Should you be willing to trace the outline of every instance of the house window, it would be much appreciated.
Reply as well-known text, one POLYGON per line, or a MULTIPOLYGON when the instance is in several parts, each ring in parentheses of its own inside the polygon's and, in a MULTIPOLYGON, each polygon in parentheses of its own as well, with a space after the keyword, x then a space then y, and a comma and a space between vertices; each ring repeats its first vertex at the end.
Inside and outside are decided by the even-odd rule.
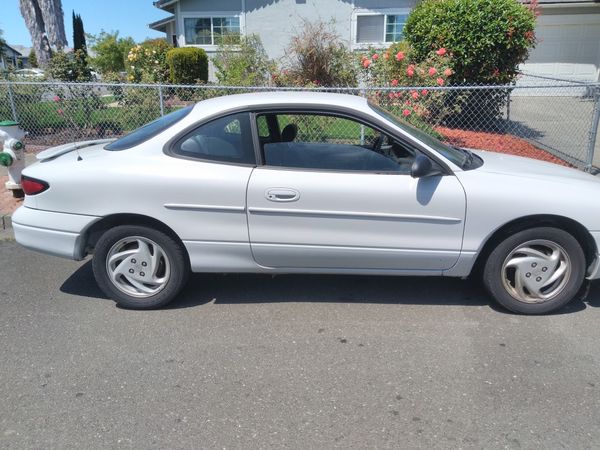
POLYGON ((184 22, 185 40, 187 45, 218 45, 222 43, 225 37, 229 37, 229 42, 234 43, 239 41, 240 31, 240 18, 236 16, 230 16, 228 17, 212 17, 190 18, 185 18, 184 22))
POLYGON ((403 36, 403 29, 409 14, 364 14, 356 16, 356 44, 390 43, 402 40, 403 36))

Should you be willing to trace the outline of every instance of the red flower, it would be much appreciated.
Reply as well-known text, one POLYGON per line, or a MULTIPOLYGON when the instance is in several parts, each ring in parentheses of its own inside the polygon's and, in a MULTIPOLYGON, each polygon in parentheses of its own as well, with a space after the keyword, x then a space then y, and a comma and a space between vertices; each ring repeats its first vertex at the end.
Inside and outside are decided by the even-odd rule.
POLYGON ((401 61, 405 58, 405 54, 401 51, 399 51, 396 55, 395 57, 397 61, 401 61))
POLYGON ((392 86, 397 86, 398 84, 399 83, 397 79, 393 79, 391 82, 392 86))
POLYGON ((367 58, 365 58, 362 63, 362 64, 364 68, 368 68, 371 64, 371 60, 370 60, 367 58))
POLYGON ((407 72, 406 72, 409 77, 413 77, 414 75, 414 67, 412 65, 407 68, 407 72))
POLYGON ((428 90, 424 89, 421 91, 421 95, 424 96, 426 96, 428 94, 428 90))
POLYGON ((396 98, 398 98, 402 96, 402 92, 396 92, 395 95, 396 98))
POLYGON ((436 81, 439 86, 445 85, 444 84, 444 79, 440 78, 436 78, 438 79, 436 81))
POLYGON ((390 92, 388 95, 389 98, 392 99, 393 99, 395 95, 394 94, 393 92, 390 92))
POLYGON ((444 56, 447 52, 445 48, 441 47, 443 48, 438 49, 436 52, 436 54, 440 56, 444 56))
POLYGON ((411 113, 411 111, 407 109, 404 109, 402 113, 405 117, 410 115, 411 113))
POLYGON ((452 75, 453 71, 449 68, 446 68, 448 69, 445 69, 443 73, 444 73, 444 75, 448 77, 452 75))
POLYGON ((524 33, 525 40, 526 39, 532 41, 534 39, 535 35, 533 31, 528 31, 524 33))
POLYGON ((419 97, 419 96, 418 92, 415 91, 411 91, 411 95, 413 99, 417 100, 419 97))
POLYGON ((53 97, 53 101, 57 102, 61 102, 59 101, 61 100, 59 96, 56 95, 53 97))
POLYGON ((372 58, 375 62, 379 57, 380 56, 376 53, 372 55, 372 58))
POLYGON ((437 72, 437 71, 434 67, 430 67, 428 71, 429 75, 433 77, 437 72))

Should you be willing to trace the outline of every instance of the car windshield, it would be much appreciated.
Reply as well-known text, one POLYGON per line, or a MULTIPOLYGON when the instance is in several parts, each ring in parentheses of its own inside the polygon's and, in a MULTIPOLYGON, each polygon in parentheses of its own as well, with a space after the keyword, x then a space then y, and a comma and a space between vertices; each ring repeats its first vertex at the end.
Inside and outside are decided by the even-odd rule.
POLYGON ((444 157, 459 167, 463 167, 468 163, 469 157, 468 153, 459 149, 450 146, 444 143, 423 131, 403 121, 393 114, 378 106, 369 102, 370 107, 381 116, 391 122, 399 128, 411 135, 426 145, 439 153, 444 157))
POLYGON ((128 149, 140 144, 170 127, 185 117, 192 110, 193 105, 172 112, 153 121, 135 130, 121 138, 105 146, 104 149, 112 151, 116 151, 128 149))

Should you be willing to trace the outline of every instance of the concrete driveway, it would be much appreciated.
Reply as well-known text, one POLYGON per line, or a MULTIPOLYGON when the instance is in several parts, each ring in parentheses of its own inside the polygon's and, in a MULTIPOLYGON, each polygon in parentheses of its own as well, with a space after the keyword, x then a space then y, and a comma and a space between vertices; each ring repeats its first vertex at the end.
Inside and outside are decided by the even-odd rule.
POLYGON ((216 275, 194 276, 180 299, 167 310, 141 312, 122 310, 103 297, 93 281, 90 264, 67 261, 28 252, 12 242, 0 242, 0 449, 47 448, 417 448, 591 448, 600 446, 600 326, 600 285, 593 285, 587 302, 578 301, 557 315, 542 317, 515 316, 489 305, 489 298, 476 285, 462 280, 377 277, 216 275))

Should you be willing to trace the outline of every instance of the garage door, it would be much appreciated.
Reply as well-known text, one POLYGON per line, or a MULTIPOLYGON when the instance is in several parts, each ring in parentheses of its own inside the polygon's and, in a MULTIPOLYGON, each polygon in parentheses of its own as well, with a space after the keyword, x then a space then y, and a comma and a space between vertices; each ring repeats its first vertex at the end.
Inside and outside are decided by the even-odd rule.
POLYGON ((597 14, 543 15, 539 17, 536 31, 539 42, 537 46, 531 53, 527 63, 522 65, 522 70, 528 73, 545 76, 586 81, 599 81, 600 57, 600 13, 597 14))

